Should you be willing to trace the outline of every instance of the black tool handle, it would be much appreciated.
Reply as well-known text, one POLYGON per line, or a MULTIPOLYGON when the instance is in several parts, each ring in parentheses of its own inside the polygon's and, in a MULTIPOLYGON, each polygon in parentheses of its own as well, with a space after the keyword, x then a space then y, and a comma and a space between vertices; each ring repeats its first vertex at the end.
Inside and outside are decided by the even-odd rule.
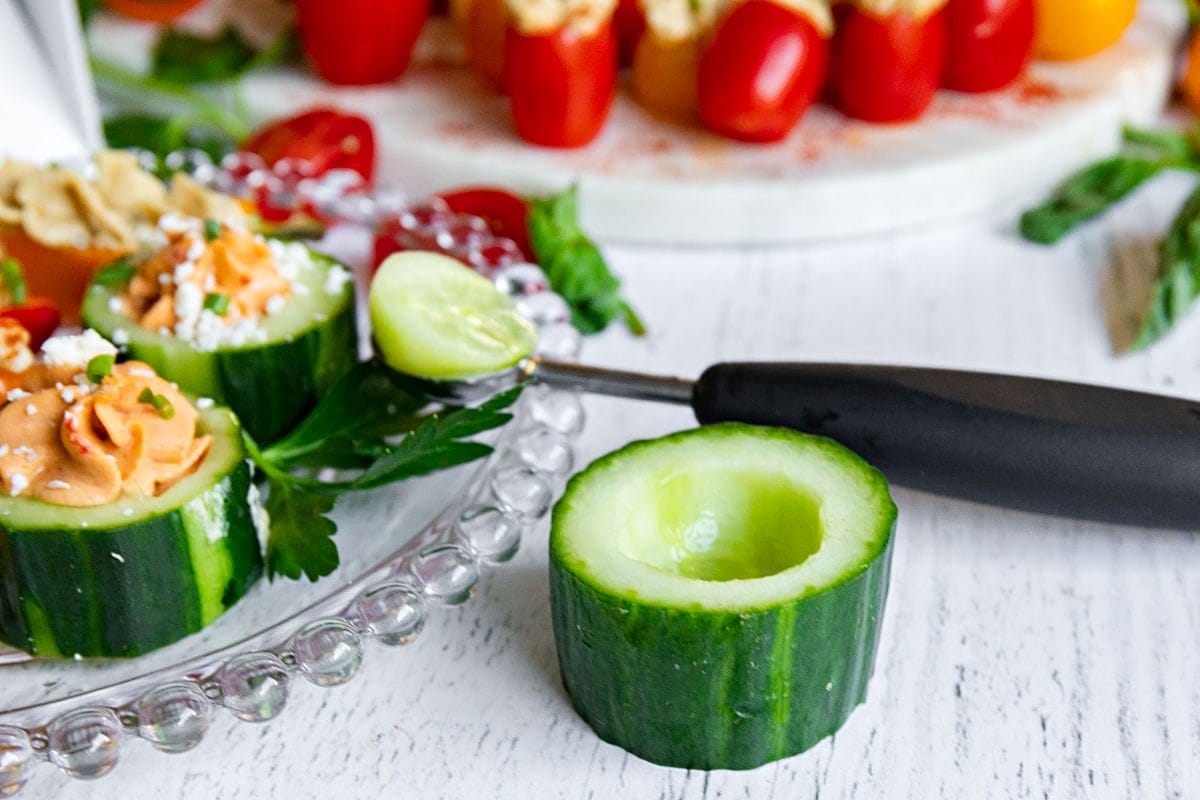
POLYGON ((1012 376, 906 367, 755 363, 713 365, 701 376, 694 389, 693 406, 700 422, 736 421, 788 427, 836 439, 882 470, 893 482, 922 490, 1032 511, 1139 526, 1200 529, 1200 402, 1089 385, 1012 376))

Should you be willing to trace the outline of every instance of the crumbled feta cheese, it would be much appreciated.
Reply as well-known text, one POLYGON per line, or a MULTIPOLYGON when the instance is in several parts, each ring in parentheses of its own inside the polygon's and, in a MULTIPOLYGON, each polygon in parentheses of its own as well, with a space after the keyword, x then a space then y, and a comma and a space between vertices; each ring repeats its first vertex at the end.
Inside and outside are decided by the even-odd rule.
POLYGON ((75 394, 73 390, 69 388, 62 388, 60 391, 60 395, 63 401, 69 404, 73 403, 75 400, 75 394))
POLYGON ((195 272, 195 261, 191 259, 182 262, 175 267, 174 274, 174 280, 177 285, 185 282, 195 272))
POLYGON ((8 456, 9 452, 9 446, 6 442, 5 444, 0 444, 0 457, 8 456))
POLYGON ((158 279, 159 284, 165 286, 169 284, 173 281, 173 275, 165 272, 159 274, 158 279))
POLYGON ((51 489, 61 489, 65 490, 70 488, 70 484, 61 480, 51 480, 46 483, 46 488, 51 489))
POLYGON ((8 402, 12 402, 29 397, 32 394, 19 388, 16 388, 9 391, 6 395, 8 402))
POLYGON ((199 259, 204 254, 206 247, 205 243, 202 238, 193 239, 185 256, 186 262, 193 262, 199 259))
POLYGON ((33 461, 36 457, 36 453, 31 447, 23 445, 12 450, 13 456, 23 456, 28 461, 33 461))
POLYGON ((329 269, 324 286, 324 291, 328 294, 334 295, 342 293, 345 287, 352 279, 351 273, 346 269, 338 265, 334 265, 329 269))
POLYGON ((141 367, 134 367, 129 369, 129 374, 140 377, 152 378, 156 377, 155 373, 149 369, 141 367))
POLYGON ((28 487, 29 483, 28 479, 21 473, 13 473, 10 479, 10 496, 16 496, 23 492, 28 487))
POLYGON ((89 329, 82 334, 71 336, 58 336, 47 340, 41 347, 45 363, 50 366, 72 365, 85 368, 92 358, 101 355, 117 355, 117 348, 93 330, 89 329))
POLYGON ((129 334, 125 329, 120 328, 113 330, 112 337, 113 343, 120 346, 123 346, 129 343, 129 334))
POLYGON ((182 215, 174 212, 170 212, 161 216, 158 221, 158 229, 167 234, 199 233, 202 229, 204 223, 197 218, 182 215))
POLYGON ((265 310, 268 315, 275 315, 280 313, 286 308, 287 300, 283 295, 273 295, 265 302, 265 310))
POLYGON ((26 404, 25 410, 27 415, 32 416, 37 413, 37 408, 31 403, 26 404))
POLYGON ((134 509, 126 507, 122 512, 122 516, 129 517, 134 514, 134 509))
POLYGON ((197 409, 202 410, 208 409, 214 407, 214 399, 207 397, 200 397, 196 399, 195 405, 197 409))
POLYGON ((109 310, 114 313, 123 313, 124 307, 121 297, 115 296, 109 298, 108 305, 109 310))

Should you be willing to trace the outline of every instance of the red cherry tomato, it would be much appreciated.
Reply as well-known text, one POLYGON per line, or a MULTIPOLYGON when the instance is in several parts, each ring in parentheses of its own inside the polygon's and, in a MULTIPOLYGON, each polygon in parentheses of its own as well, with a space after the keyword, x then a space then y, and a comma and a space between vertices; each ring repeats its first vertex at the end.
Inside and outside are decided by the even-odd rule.
POLYGON ((199 4, 203 0, 105 0, 105 5, 117 13, 132 19, 149 22, 169 22, 180 16, 199 4))
POLYGON ((945 60, 946 30, 944 9, 919 19, 905 13, 878 16, 853 5, 839 5, 835 8, 837 29, 833 44, 831 87, 835 105, 849 116, 872 122, 898 122, 916 119, 928 108, 940 83, 945 60))
POLYGON ((287 118, 273 122, 253 133, 241 146, 242 151, 256 153, 269 167, 284 159, 295 159, 308 162, 315 177, 334 169, 349 169, 359 173, 367 183, 373 179, 375 160, 375 138, 371 124, 362 117, 343 113, 331 108, 318 108, 287 118))
POLYGON ((943 84, 946 88, 966 92, 986 92, 999 89, 1011 83, 1020 75, 1031 57, 1035 30, 1035 13, 1034 0, 950 0, 946 8, 947 48, 943 84))
POLYGON ((646 28, 646 21, 638 0, 619 0, 613 19, 614 30, 617 37, 619 52, 619 63, 623 68, 632 65, 635 50, 640 39, 646 28))
POLYGON ((300 36, 305 52, 317 73, 328 82, 338 85, 364 85, 386 83, 399 78, 408 66, 415 43, 429 15, 430 0, 296 0, 295 5, 300 36))
POLYGON ((6 308, 0 311, 0 317, 12 319, 18 323, 28 331, 31 338, 30 349, 36 352, 61 324, 61 313, 47 301, 41 298, 32 298, 30 303, 22 306, 6 308))
POLYGON ((464 35, 464 44, 468 63, 486 85, 502 93, 505 91, 504 81, 505 73, 505 45, 508 22, 508 15, 505 0, 472 0, 469 7, 464 35))
POLYGON ((487 187, 472 187, 441 194, 441 198, 454 213, 478 216, 486 221, 493 236, 509 238, 517 245, 528 260, 533 258, 528 229, 529 206, 525 199, 503 189, 487 187))
POLYGON ((698 78, 699 105, 702 119, 711 130, 724 136, 748 142, 773 142, 786 136, 815 100, 823 82, 828 58, 828 43, 808 17, 768 0, 748 0, 734 8, 718 25, 700 56, 698 78))
POLYGON ((617 72, 617 46, 612 26, 607 23, 585 37, 568 26, 543 34, 526 34, 513 27, 508 28, 505 52, 505 80, 516 130, 519 136, 529 142, 546 147, 567 148, 580 147, 592 141, 602 129, 615 95, 617 72))

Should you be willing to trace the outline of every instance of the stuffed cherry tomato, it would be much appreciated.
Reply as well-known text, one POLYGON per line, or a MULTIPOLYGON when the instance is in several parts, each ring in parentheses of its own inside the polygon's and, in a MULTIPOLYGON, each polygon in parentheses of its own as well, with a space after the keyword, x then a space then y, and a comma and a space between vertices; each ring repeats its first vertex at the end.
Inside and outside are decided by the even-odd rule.
POLYGON ((590 7, 596 13, 569 18, 565 14, 561 19, 539 20, 532 24, 523 9, 537 4, 508 0, 511 19, 505 46, 505 84, 517 133, 528 142, 546 147, 571 148, 586 145, 596 137, 604 125, 616 91, 618 53, 612 22, 615 3, 597 3, 590 7))
POLYGON ((941 82, 946 50, 946 23, 942 3, 937 0, 903 0, 885 5, 878 0, 858 0, 836 8, 837 33, 833 41, 830 90, 835 105, 848 116, 872 122, 889 123, 909 121, 920 117, 931 103, 941 82))
POLYGON ((823 5, 775 0, 747 0, 737 5, 718 23, 699 58, 697 90, 700 113, 706 127, 721 135, 746 142, 774 142, 786 136, 816 99, 823 82, 828 59, 828 33, 832 26, 823 5))
POLYGON ((943 82, 946 88, 964 92, 986 92, 999 89, 1011 83, 1022 73, 1032 54, 1035 24, 1034 0, 949 0, 946 9, 947 46, 943 82))
POLYGON ((386 83, 399 78, 408 66, 416 41, 428 17, 430 0, 295 0, 298 29, 305 53, 317 73, 328 82, 338 85, 364 85, 386 83))
POLYGON ((284 159, 293 159, 305 162, 312 171, 313 176, 320 176, 333 169, 347 169, 355 171, 368 183, 372 181, 375 164, 375 139, 372 126, 365 118, 329 108, 316 108, 292 117, 274 121, 254 132, 241 146, 242 151, 256 153, 269 167, 284 159))
POLYGON ((105 0, 105 5, 114 11, 129 18, 142 21, 162 23, 171 21, 197 6, 203 0, 105 0))
POLYGON ((1037 25, 1034 52, 1038 58, 1053 60, 1076 60, 1096 54, 1118 41, 1135 16, 1138 0, 1036 0, 1037 25))
POLYGON ((646 21, 638 0, 619 0, 613 19, 614 30, 617 38, 619 53, 619 62, 622 67, 631 66, 635 50, 646 28, 646 21))

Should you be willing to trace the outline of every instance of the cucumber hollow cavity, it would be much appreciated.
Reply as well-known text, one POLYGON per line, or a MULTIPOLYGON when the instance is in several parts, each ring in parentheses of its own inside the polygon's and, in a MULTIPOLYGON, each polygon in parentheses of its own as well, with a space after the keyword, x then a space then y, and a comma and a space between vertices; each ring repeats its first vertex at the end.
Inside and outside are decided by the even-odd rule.
POLYGON ((227 408, 200 410, 198 430, 213 437, 211 448, 200 468, 157 497, 121 500, 104 506, 80 508, 55 505, 26 497, 0 496, 0 640, 39 656, 132 657, 159 648, 202 629, 235 604, 261 575, 262 563, 251 498, 250 467, 244 456, 239 425, 227 408))
POLYGON ((550 545, 552 615, 563 680, 577 710, 601 737, 655 763, 679 767, 746 769, 803 751, 838 729, 867 694, 886 596, 896 511, 883 476, 845 448, 830 441, 785 430, 724 423, 630 445, 602 459, 572 479, 554 511, 550 545))

